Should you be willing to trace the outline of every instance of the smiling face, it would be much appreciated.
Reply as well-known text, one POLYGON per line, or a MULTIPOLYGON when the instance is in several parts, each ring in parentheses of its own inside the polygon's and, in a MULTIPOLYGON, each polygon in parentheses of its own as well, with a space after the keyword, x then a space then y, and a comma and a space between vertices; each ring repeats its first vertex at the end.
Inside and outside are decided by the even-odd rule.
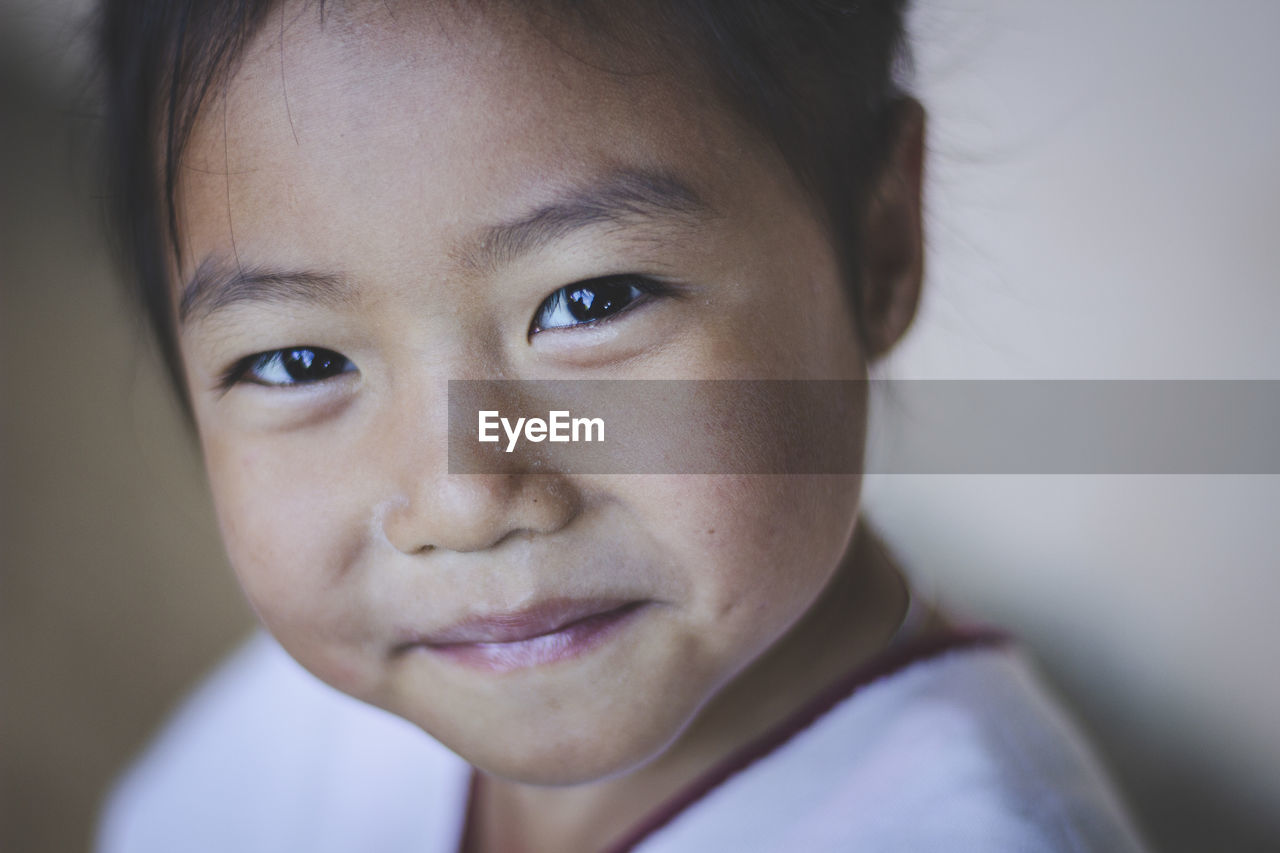
MULTIPOLYGON (((776 153, 730 114, 691 73, 610 73, 609 44, 580 40, 568 51, 526 26, 523 18, 491 12, 464 19, 369 4, 364 12, 286 13, 283 43, 272 27, 251 43, 226 92, 207 103, 185 156, 178 201, 185 266, 179 335, 196 418, 230 560, 259 618, 295 658, 327 683, 415 722, 477 766, 512 779, 538 783, 580 782, 624 771, 659 754, 707 700, 787 631, 819 596, 848 545, 858 507, 857 477, 447 475, 447 380, 451 378, 862 378, 865 366, 830 241, 813 206, 776 153)), ((812 442, 862 441, 855 427, 846 436, 812 435, 812 442)))

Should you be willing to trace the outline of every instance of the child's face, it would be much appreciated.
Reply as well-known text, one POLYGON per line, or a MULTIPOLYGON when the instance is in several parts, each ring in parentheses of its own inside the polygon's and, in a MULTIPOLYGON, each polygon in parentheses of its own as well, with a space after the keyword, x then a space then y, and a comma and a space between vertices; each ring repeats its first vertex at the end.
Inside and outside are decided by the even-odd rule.
MULTIPOLYGON (((231 561, 258 615, 291 654, 329 684, 410 719, 478 766, 517 780, 545 783, 581 782, 626 770, 658 754, 716 691, 777 640, 817 598, 845 550, 857 513, 859 478, 756 476, 447 476, 445 431, 448 378, 858 378, 866 373, 831 246, 813 206, 775 152, 728 113, 690 71, 613 74, 601 64, 637 71, 635 58, 610 55, 608 42, 547 36, 497 12, 469 19, 373 3, 365 15, 287 11, 283 52, 274 23, 248 49, 225 99, 211 98, 185 157, 179 199, 187 282, 200 265, 206 284, 179 325, 182 348, 211 483, 231 561), (578 326, 566 310, 540 312, 541 331, 529 334, 545 300, 565 285, 625 272, 668 283, 604 323, 578 326), (581 615, 598 617, 546 641, 487 646, 481 640, 520 639, 581 615), (246 367, 245 356, 303 346, 332 352, 261 360, 246 367), (646 201, 614 210, 623 187, 642 187, 646 201), (242 381, 221 388, 225 372, 239 363, 242 381)), ((857 424, 845 436, 813 435, 813 443, 862 440, 857 424)), ((611 295, 623 305, 638 294, 625 287, 611 295)))

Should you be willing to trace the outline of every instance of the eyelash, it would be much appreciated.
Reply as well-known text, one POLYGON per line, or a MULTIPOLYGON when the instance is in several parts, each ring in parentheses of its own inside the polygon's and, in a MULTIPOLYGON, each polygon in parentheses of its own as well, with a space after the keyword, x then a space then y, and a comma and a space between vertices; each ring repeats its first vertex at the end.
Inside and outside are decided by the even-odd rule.
POLYGON ((547 297, 539 306, 530 325, 529 337, 541 332, 597 325, 614 319, 649 297, 663 295, 670 289, 660 281, 633 274, 619 274, 580 281, 560 288, 547 297), (549 322, 557 314, 567 315, 570 322, 549 322), (625 295, 626 303, 611 311, 614 302, 625 295), (592 311, 593 306, 602 315, 594 317, 578 315, 592 311))
MULTIPOLYGON (((589 279, 559 288, 540 304, 530 325, 529 338, 540 332, 597 325, 614 319, 649 297, 665 294, 670 290, 664 283, 646 277, 630 274, 620 274, 589 279), (599 316, 583 318, 580 314, 589 313, 594 305, 599 316), (570 322, 558 322, 557 314, 568 315, 570 322), (626 301, 618 308, 612 306, 624 297, 626 301)), ((355 370, 354 364, 339 352, 315 346, 295 346, 253 354, 240 359, 220 376, 217 387, 224 392, 240 382, 275 388, 295 387, 320 383, 355 370), (321 375, 293 376, 291 366, 307 371, 315 370, 321 375), (284 374, 284 380, 267 378, 266 374, 272 370, 284 374)))

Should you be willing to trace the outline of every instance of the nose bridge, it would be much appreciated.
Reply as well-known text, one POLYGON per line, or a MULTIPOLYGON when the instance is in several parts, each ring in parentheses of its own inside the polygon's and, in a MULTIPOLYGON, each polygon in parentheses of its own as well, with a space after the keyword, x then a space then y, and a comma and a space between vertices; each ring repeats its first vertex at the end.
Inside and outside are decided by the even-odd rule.
POLYGON ((386 539, 403 553, 416 554, 433 550, 474 551, 492 547, 516 532, 549 533, 565 525, 577 511, 577 497, 562 476, 550 472, 450 473, 449 444, 449 382, 438 374, 430 379, 422 377, 392 393, 382 432, 384 463, 391 472, 392 494, 388 495, 381 519, 386 539))

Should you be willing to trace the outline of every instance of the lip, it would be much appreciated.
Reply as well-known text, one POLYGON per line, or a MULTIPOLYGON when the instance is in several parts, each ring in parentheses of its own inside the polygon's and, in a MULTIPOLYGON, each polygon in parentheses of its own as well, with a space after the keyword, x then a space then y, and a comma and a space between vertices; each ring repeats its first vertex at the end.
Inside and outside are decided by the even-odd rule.
POLYGON ((496 672, 504 672, 577 657, 599 645, 627 623, 648 602, 636 600, 601 599, 555 599, 523 610, 470 617, 441 630, 414 636, 397 645, 394 650, 397 655, 422 649, 469 667, 496 672))

